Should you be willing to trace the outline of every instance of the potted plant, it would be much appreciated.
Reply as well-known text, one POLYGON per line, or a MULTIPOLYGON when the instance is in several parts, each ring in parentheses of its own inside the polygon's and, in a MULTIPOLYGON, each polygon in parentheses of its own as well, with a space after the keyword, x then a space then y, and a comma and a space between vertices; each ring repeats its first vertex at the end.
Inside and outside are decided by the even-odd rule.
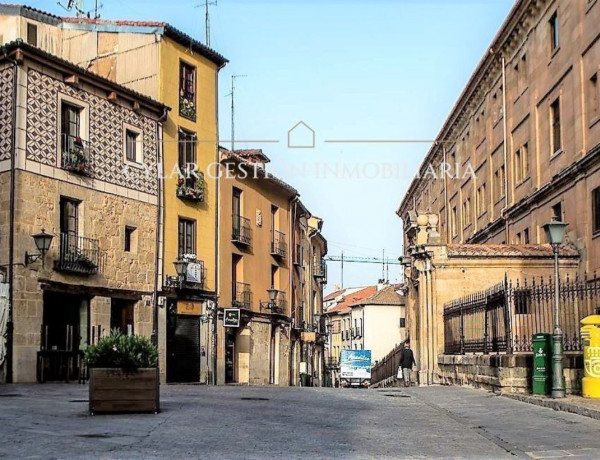
POLYGON ((159 393, 158 352, 155 346, 145 337, 137 335, 125 335, 114 329, 110 335, 99 340, 97 344, 88 347, 85 351, 85 359, 90 372, 89 389, 89 409, 91 416, 97 413, 126 412, 148 412, 159 413, 159 393))

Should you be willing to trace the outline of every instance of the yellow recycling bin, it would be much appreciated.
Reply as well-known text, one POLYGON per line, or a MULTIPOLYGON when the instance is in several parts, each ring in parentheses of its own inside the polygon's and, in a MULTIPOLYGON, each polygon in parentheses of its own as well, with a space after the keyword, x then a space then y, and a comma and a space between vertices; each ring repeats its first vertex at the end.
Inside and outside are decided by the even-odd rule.
POLYGON ((581 335, 583 342, 584 370, 584 377, 582 381, 582 393, 583 397, 592 398, 600 398, 600 315, 592 315, 581 320, 581 335))

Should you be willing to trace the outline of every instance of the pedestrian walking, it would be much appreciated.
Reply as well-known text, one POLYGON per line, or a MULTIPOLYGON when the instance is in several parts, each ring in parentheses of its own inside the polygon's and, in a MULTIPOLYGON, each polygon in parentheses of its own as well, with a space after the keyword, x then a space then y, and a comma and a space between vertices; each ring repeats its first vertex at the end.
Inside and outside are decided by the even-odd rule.
POLYGON ((411 383, 410 378, 411 373, 413 365, 416 365, 416 363, 413 352, 410 348, 410 344, 405 341, 404 348, 401 353, 400 360, 400 366, 398 374, 398 378, 400 378, 400 370, 401 372, 405 387, 409 387, 411 383))

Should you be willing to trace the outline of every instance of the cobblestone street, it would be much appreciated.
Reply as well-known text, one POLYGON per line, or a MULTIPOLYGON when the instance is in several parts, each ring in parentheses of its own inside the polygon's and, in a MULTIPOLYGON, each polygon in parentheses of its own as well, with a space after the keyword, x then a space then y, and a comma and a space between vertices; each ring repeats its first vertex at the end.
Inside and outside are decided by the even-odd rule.
POLYGON ((176 458, 191 457, 214 458, 399 458, 411 457, 506 458, 512 457, 557 458, 565 457, 600 458, 600 445, 597 421, 492 395, 483 391, 448 387, 375 390, 346 390, 313 388, 161 386, 162 412, 158 415, 99 415, 91 417, 87 413, 87 386, 56 384, 48 385, 8 385, 0 387, 0 458, 176 458))

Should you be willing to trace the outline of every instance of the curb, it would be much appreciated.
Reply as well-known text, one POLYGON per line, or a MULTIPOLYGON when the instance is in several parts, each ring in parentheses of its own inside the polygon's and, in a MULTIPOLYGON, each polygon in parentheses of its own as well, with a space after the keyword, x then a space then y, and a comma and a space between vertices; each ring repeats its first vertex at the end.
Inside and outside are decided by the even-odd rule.
POLYGON ((515 394, 506 393, 500 395, 515 400, 536 405, 539 406, 553 409, 559 411, 568 412, 598 420, 600 420, 600 409, 587 407, 583 407, 577 404, 567 401, 554 400, 549 398, 543 398, 522 394, 515 394))

